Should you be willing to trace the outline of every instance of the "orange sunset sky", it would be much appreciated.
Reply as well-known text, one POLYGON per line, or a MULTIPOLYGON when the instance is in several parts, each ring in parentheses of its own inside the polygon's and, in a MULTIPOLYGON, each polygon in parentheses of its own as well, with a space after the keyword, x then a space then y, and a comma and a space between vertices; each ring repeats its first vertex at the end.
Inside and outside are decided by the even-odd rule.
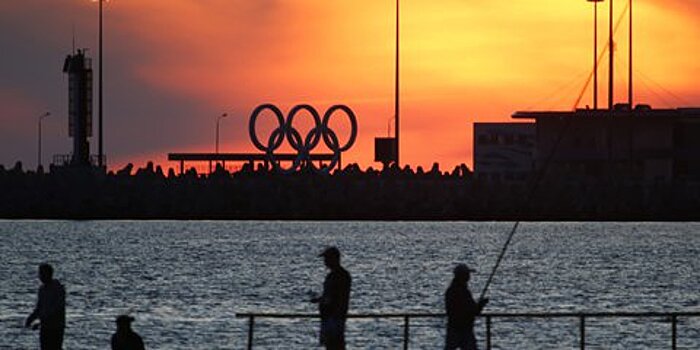
MULTIPOLYGON (((373 162, 373 137, 386 136, 388 121, 393 116, 394 52, 394 1, 368 0, 112 0, 105 4, 105 147, 110 168, 120 168, 130 161, 141 167, 148 159, 168 167, 167 152, 213 152, 216 116, 226 112, 231 116, 221 122, 221 152, 253 152, 247 132, 249 114, 257 104, 272 102, 287 110, 297 103, 310 103, 322 111, 332 104, 345 103, 355 110, 360 125, 357 145, 344 156, 344 161, 376 166, 373 162)), ((584 0, 404 0, 401 4, 401 71, 402 163, 427 166, 437 161, 447 170, 460 163, 472 164, 472 122, 507 121, 515 110, 571 109, 592 67, 593 6, 584 0)), ((71 50, 72 27, 76 33, 78 47, 87 47, 97 66, 97 4, 88 0, 24 0, 0 2, 0 116, 2 123, 0 161, 6 167, 21 159, 27 168, 36 167, 37 117, 47 110, 54 114, 44 121, 44 165, 53 154, 71 152, 67 132, 67 79, 61 72, 63 59, 71 50)), ((700 2, 693 0, 635 0, 635 77, 636 101, 658 107, 700 106, 700 2)), ((627 18, 617 33, 616 94, 619 103, 627 99, 627 18)), ((607 42, 608 1, 599 6, 599 49, 607 42)), ((600 70, 601 105, 607 105, 607 62, 600 70)), ((615 17, 621 15, 628 1, 615 0, 615 17)), ((590 88, 579 107, 592 103, 590 88)), ((97 138, 91 140, 92 153, 97 153, 97 138)), ((336 129, 348 129, 339 118, 336 129)))

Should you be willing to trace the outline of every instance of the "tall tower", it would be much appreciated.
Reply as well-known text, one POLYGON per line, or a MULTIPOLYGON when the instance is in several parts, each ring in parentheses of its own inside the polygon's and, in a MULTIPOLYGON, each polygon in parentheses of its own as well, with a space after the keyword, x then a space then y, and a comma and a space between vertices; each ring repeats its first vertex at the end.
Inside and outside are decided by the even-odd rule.
POLYGON ((93 84, 93 77, 91 64, 91 60, 86 57, 84 50, 77 50, 77 52, 66 57, 63 68, 63 72, 69 75, 69 136, 73 138, 73 151, 70 162, 71 166, 90 166, 90 148, 88 138, 92 136, 93 84))

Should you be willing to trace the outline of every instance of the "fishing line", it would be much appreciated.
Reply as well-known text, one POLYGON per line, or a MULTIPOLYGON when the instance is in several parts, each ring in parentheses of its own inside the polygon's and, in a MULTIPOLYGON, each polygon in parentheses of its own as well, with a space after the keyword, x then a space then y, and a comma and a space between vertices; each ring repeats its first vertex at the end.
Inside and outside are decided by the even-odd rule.
MULTIPOLYGON (((531 203, 539 183, 544 176, 550 164, 553 159, 557 149, 568 130, 574 117, 568 117, 567 121, 559 132, 558 136, 542 167, 536 173, 529 191, 524 206, 521 208, 527 208, 531 203)), ((487 292, 490 285, 511 242, 513 237, 519 226, 521 221, 517 220, 510 231, 507 239, 501 250, 494 266, 480 295, 480 299, 483 299, 487 292)))

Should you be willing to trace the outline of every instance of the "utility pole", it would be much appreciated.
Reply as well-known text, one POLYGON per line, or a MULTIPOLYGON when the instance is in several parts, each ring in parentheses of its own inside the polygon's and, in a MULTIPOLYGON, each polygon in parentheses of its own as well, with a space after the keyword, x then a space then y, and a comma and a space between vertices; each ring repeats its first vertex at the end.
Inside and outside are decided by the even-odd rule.
POLYGON ((612 112, 614 105, 614 94, 613 90, 614 86, 614 41, 613 43, 614 37, 613 19, 614 13, 613 0, 610 0, 609 25, 609 69, 608 104, 608 109, 612 112))

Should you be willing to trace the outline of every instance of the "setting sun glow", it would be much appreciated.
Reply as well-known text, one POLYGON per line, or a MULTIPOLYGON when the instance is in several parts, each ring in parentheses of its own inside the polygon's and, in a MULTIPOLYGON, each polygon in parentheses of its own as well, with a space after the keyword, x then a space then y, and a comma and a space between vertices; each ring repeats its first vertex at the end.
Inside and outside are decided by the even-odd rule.
MULTIPOLYGON (((305 0, 289 1, 197 0, 112 1, 105 13, 106 146, 111 168, 151 160, 166 165, 165 155, 171 151, 212 152, 215 117, 226 111, 233 116, 222 122, 222 152, 245 152, 253 150, 247 135, 247 120, 253 108, 262 103, 274 103, 286 110, 297 103, 309 103, 322 110, 333 104, 348 104, 358 114, 359 134, 355 147, 346 155, 345 162, 358 162, 363 166, 376 165, 373 161, 373 138, 387 135, 387 123, 393 115, 395 1, 366 0, 344 1, 305 0), (136 120, 142 124, 138 131, 125 127, 136 120)), ((401 2, 401 139, 402 162, 416 166, 439 162, 445 169, 461 163, 471 164, 472 123, 480 121, 507 121, 516 110, 570 110, 583 92, 579 106, 592 105, 592 89, 582 90, 592 70, 593 7, 591 2, 550 0, 440 1, 415 0, 401 2)), ((634 9, 635 101, 658 107, 700 106, 700 92, 695 81, 700 72, 700 5, 681 0, 665 1, 637 0, 634 9)), ((95 6, 64 0, 54 9, 68 18, 48 18, 43 39, 69 47, 65 35, 54 34, 75 20, 85 46, 92 47, 96 20, 95 6)), ((624 17, 615 38, 616 64, 615 96, 619 103, 627 100, 627 43, 626 0, 617 0, 615 18, 624 17)), ((28 91, 13 91, 4 80, 0 97, 14 105, 42 99, 28 91)), ((605 50, 608 25, 608 1, 599 4, 599 53, 605 50)), ((600 67, 600 106, 607 105, 607 55, 600 67)), ((22 11, 22 3, 0 5, 5 17, 22 11)), ((57 50, 47 64, 59 60, 66 50, 57 50)))

